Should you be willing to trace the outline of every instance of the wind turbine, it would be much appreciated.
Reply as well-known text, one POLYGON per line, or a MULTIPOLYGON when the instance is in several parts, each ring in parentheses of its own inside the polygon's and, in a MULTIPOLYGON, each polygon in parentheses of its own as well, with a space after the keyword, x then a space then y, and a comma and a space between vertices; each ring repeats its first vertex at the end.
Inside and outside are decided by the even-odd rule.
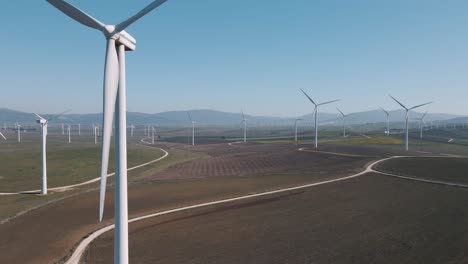
POLYGON ((68 112, 68 110, 47 120, 38 114, 34 113, 39 119, 36 120, 38 124, 40 124, 41 128, 42 142, 42 175, 41 194, 46 196, 47 192, 47 176, 46 155, 46 145, 48 130, 48 125, 49 121, 50 121, 57 118, 67 112, 68 112))
POLYGON ((82 125, 78 124, 78 134, 80 137, 81 133, 81 126, 82 125))
POLYGON ((196 145, 195 144, 195 133, 194 135, 195 124, 196 122, 192 120, 191 116, 189 112, 187 112, 189 119, 192 125, 192 146, 196 145))
POLYGON ((71 125, 67 125, 68 140, 68 143, 71 143, 71 125))
POLYGON ((408 140, 409 140, 408 136, 409 130, 408 125, 409 111, 413 110, 420 107, 433 103, 431 102, 430 102, 414 106, 410 108, 408 108, 396 99, 390 95, 389 94, 390 98, 391 98, 401 106, 405 111, 405 128, 406 132, 405 139, 405 148, 407 152, 408 150, 408 140))
POLYGON ((343 132, 343 136, 345 139, 346 135, 346 132, 345 119, 347 115, 346 115, 337 107, 336 109, 339 111, 342 116, 342 120, 343 132))
POLYGON ((46 145, 48 122, 46 119, 39 115, 35 113, 35 114, 38 118, 37 123, 41 125, 42 145, 42 175, 41 194, 46 196, 47 192, 47 176, 46 155, 46 145))
POLYGON ((304 119, 298 118, 296 118, 295 121, 294 125, 295 129, 295 144, 297 145, 298 138, 297 135, 298 128, 297 123, 298 121, 302 121, 304 119))
POLYGON ((244 138, 243 142, 246 143, 247 127, 247 123, 248 119, 246 119, 244 114, 242 110, 242 119, 243 117, 242 121, 244 125, 244 138))
POLYGON ((322 103, 316 104, 307 93, 301 89, 300 89, 303 93, 309 100, 314 106, 315 127, 315 146, 317 149, 318 145, 318 126, 317 122, 318 118, 318 107, 324 105, 339 101, 340 100, 334 100, 322 103))
POLYGON ((94 136, 94 141, 96 145, 97 143, 98 130, 98 126, 95 124, 93 124, 94 136))
POLYGON ((61 124, 62 128, 62 135, 66 134, 65 133, 64 124, 63 123, 61 124))
POLYGON ((18 142, 21 142, 21 125, 18 123, 15 124, 15 125, 17 129, 17 138, 18 142))
POLYGON ((128 263, 128 212, 127 189, 127 164, 126 129, 126 95, 125 62, 125 50, 135 50, 136 40, 123 30, 168 0, 155 0, 135 15, 116 25, 106 25, 70 4, 62 0, 46 0, 51 4, 76 21, 84 25, 98 30, 102 32, 107 41, 106 58, 104 76, 103 121, 103 137, 102 152, 99 221, 102 221, 104 205, 107 174, 112 130, 113 116, 115 109, 116 127, 116 136, 115 153, 116 157, 115 168, 116 185, 115 196, 115 230, 114 263, 128 263))
POLYGON ((130 127, 131 131, 131 137, 133 137, 134 131, 135 126, 134 126, 132 123, 130 127))
POLYGON ((389 136, 390 132, 389 127, 389 120, 390 112, 381 107, 380 108, 386 115, 387 130, 386 131, 387 136, 389 136))
POLYGON ((154 126, 151 126, 152 136, 152 143, 153 145, 155 141, 154 140, 155 129, 154 126))
POLYGON ((414 118, 414 119, 419 121, 420 137, 421 140, 423 137, 423 129, 424 119, 426 116, 428 112, 427 110, 422 116, 418 118, 414 118))

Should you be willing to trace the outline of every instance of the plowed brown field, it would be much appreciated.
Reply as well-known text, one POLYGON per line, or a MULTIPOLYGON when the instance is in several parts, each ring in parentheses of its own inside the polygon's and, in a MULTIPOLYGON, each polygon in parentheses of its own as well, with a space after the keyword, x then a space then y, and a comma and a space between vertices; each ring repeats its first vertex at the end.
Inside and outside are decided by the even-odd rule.
POLYGON ((338 156, 332 155, 322 155, 299 151, 296 146, 286 145, 244 144, 234 144, 230 146, 226 144, 220 145, 211 145, 197 146, 191 150, 206 153, 209 157, 178 164, 149 178, 154 180, 169 179, 180 179, 197 178, 220 177, 239 176, 265 174, 295 174, 299 173, 312 175, 353 173, 362 170, 363 158, 338 156))

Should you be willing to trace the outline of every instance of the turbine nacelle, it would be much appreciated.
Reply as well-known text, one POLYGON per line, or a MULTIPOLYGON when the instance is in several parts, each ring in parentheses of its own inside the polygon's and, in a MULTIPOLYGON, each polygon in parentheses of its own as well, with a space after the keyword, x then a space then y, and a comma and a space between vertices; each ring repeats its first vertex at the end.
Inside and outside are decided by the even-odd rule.
POLYGON ((43 125, 47 123, 47 120, 43 119, 40 119, 36 120, 38 124, 39 124, 43 125))
POLYGON ((136 39, 132 37, 129 33, 125 31, 120 31, 122 32, 118 33, 119 37, 116 40, 116 44, 120 44, 125 46, 126 51, 134 51, 136 48, 136 39))
POLYGON ((129 34, 129 33, 124 30, 120 31, 121 32, 116 32, 116 26, 112 25, 106 25, 103 31, 102 31, 106 39, 111 39, 115 40, 117 46, 118 45, 124 45, 127 52, 128 51, 134 51, 136 48, 136 39, 129 34))

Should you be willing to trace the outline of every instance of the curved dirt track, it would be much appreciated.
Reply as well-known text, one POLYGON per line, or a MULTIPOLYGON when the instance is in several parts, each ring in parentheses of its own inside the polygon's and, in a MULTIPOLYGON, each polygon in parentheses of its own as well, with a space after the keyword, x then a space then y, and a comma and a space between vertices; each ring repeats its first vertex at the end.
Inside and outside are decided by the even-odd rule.
MULTIPOLYGON (((374 166, 380 163, 391 159, 406 158, 410 158, 413 156, 394 156, 390 157, 382 158, 367 165, 364 171, 349 176, 341 177, 336 179, 323 181, 311 184, 307 184, 289 188, 278 189, 278 190, 249 195, 242 196, 205 203, 197 204, 155 213, 135 218, 129 220, 129 223, 133 223, 155 217, 186 211, 203 207, 207 207, 221 204, 230 203, 237 201, 272 195, 280 193, 285 193, 301 189, 308 188, 325 184, 352 179, 368 173, 374 173, 421 182, 458 187, 468 188, 468 185, 459 184, 439 181, 428 180, 402 176, 387 173, 374 170, 374 166)), ((67 263, 78 263, 86 249, 92 241, 96 239, 101 235, 108 231, 112 230, 115 226, 111 225, 97 231, 82 241, 67 263)), ((376 157, 374 156, 358 155, 316 150, 309 150, 304 148, 300 148, 299 151, 318 153, 341 156, 352 157, 376 157)), ((438 156, 427 156, 433 158, 438 158, 438 156)))
MULTIPOLYGON (((132 223, 150 218, 166 215, 198 208, 205 207, 244 200, 276 194, 290 192, 296 190, 317 186, 330 183, 352 179, 373 171, 374 173, 373 166, 391 158, 383 158, 373 162, 366 167, 364 171, 349 176, 341 177, 336 179, 318 182, 316 183, 308 184, 265 192, 226 199, 183 207, 155 213, 135 218, 129 219, 129 223, 132 223)), ((81 242, 75 250, 70 258, 66 263, 69 264, 78 264, 84 252, 91 242, 104 233, 114 229, 114 224, 100 229, 92 233, 81 242)), ((327 151, 326 154, 330 154, 327 151)))
MULTIPOLYGON (((55 187, 46 189, 49 191, 63 192, 74 188, 90 184, 96 182, 100 180, 100 176, 96 178, 80 183, 71 185, 55 187)), ((127 171, 131 171, 157 162, 167 157, 169 154, 167 151, 161 148, 154 148, 163 152, 164 154, 163 156, 156 159, 127 169, 127 171)), ((30 191, 10 192, 0 192, 0 196, 9 195, 30 194, 40 194, 40 190, 28 190, 30 191)), ((115 175, 115 173, 111 173, 107 175, 107 177, 111 177, 115 175)), ((147 142, 145 142, 143 138, 141 141, 142 142, 146 144, 151 144, 147 142)))
MULTIPOLYGON (((237 201, 238 198, 245 200, 254 199, 254 197, 268 197, 276 193, 287 192, 295 189, 296 187, 283 188, 276 191, 265 192, 257 196, 248 195, 246 196, 241 194, 249 193, 253 193, 242 188, 238 188, 239 191, 232 194, 218 196, 210 194, 202 198, 199 198, 206 193, 203 189, 192 197, 186 196, 186 193, 173 192, 159 193, 162 195, 153 195, 163 189, 156 189, 151 187, 145 188, 149 184, 142 182, 141 187, 129 185, 131 192, 133 188, 133 194, 129 195, 130 203, 130 207, 133 211, 131 215, 133 216, 132 221, 140 222, 151 217, 163 216, 164 214, 168 215, 183 211, 190 211, 201 206, 209 207, 222 203, 228 204, 237 201), (162 204, 161 201, 165 199, 172 200, 180 196, 185 196, 185 200, 181 202, 162 204), (206 203, 206 201, 211 201, 214 200, 218 202, 206 203), (155 208, 159 208, 159 212, 154 212, 155 208), (225 199, 227 197, 233 197, 235 198, 225 199), (145 205, 141 204, 142 202, 147 204, 145 205)), ((60 221, 72 221, 68 224, 57 229, 52 227, 50 231, 54 234, 49 236, 52 238, 67 234, 67 241, 65 241, 65 245, 69 245, 64 249, 68 250, 78 241, 83 238, 84 234, 91 234, 97 227, 95 214, 89 214, 87 209, 92 208, 96 204, 95 197, 88 195, 82 197, 79 199, 74 199, 65 203, 61 203, 53 206, 58 208, 49 208, 46 210, 41 210, 26 217, 39 223, 36 225, 44 225, 45 221, 44 217, 49 218, 54 215, 59 217, 64 215, 68 215, 60 221), (50 209, 55 209, 52 215, 50 209), (86 213, 86 216, 79 216, 86 213), (66 207, 61 205, 66 203, 66 207)), ((24 244, 24 240, 26 237, 22 235, 17 235, 17 232, 34 233, 42 227, 33 228, 29 228, 31 222, 28 220, 27 228, 22 231, 16 228, 16 232, 5 232, 4 231, 15 226, 13 225, 8 225, 1 229, 6 238, 0 241, 0 249, 8 250, 12 250, 12 247, 4 247, 7 245, 2 243, 5 241, 9 241, 6 243, 16 242, 14 245, 24 244), (8 238, 11 234, 8 233, 13 233, 15 237, 8 238)), ((302 188, 306 188, 321 184, 331 183, 336 180, 341 181, 346 180, 346 178, 352 176, 357 177, 353 172, 351 176, 343 176, 341 175, 350 175, 351 173, 345 174, 341 173, 340 176, 335 175, 331 180, 329 177, 313 184, 304 184, 297 187, 302 188), (299 187, 301 186, 309 186, 307 187, 299 187)), ((44 243, 51 254, 59 252, 59 256, 64 256, 63 246, 64 240, 57 240, 57 244, 62 244, 60 252, 54 249, 55 245, 49 241, 44 243)), ((102 228, 109 228, 103 231, 113 230, 111 225, 112 221, 111 212, 109 212, 104 223, 99 225, 102 228)), ((328 156, 336 156, 336 159, 341 156, 330 153, 322 153, 328 156)), ((31 251, 31 256, 41 256, 36 252, 31 251)), ((199 187, 204 188, 202 186, 210 182, 202 181, 199 187)), ((347 160, 355 159, 352 157, 341 157, 347 160)), ((167 183, 165 182, 158 183, 153 184, 159 186, 167 183)), ((111 208, 112 201, 108 201, 107 205, 111 208)), ((266 188, 266 190, 273 190, 279 186, 270 188, 266 188)), ((38 263, 25 261, 20 263, 38 263)), ((33 242, 25 244, 30 245, 34 246, 33 242)), ((189 190, 182 188, 182 189, 178 188, 177 190, 189 190)), ((10 262, 16 258, 9 258, 10 262)), ((23 222, 25 218, 18 219, 23 222)), ((186 186, 193 186, 189 184, 186 184, 186 186)), ((219 193, 224 192, 222 189, 219 193)), ((91 213, 95 213, 91 209, 91 213)), ((16 254, 8 254, 12 256, 16 254)), ((51 263, 49 261, 43 263, 51 263)), ((267 148, 265 152, 269 151, 267 148)), ((177 189, 169 189, 173 190, 177 189)))

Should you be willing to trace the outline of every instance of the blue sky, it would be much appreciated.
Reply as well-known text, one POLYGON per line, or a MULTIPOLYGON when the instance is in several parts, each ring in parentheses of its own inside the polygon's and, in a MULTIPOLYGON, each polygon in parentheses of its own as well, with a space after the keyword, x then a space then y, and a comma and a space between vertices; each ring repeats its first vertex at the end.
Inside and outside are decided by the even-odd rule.
MULTIPOLYGON (((298 89, 305 89, 317 101, 343 99, 339 104, 325 107, 322 111, 333 112, 338 105, 346 113, 374 109, 378 106, 394 109, 398 106, 387 97, 391 94, 409 105, 435 100, 429 111, 467 114, 468 80, 468 1, 456 0, 447 1, 431 0, 296 0, 292 1, 260 0, 171 0, 127 29, 137 40, 137 50, 127 55, 128 110, 152 113, 171 110, 200 109, 212 109, 237 112, 242 108, 249 114, 292 116, 311 112, 311 106, 298 89)), ((2 26, 2 42, 0 70, 2 81, 0 106, 26 111, 54 113, 69 108, 75 113, 100 112, 102 107, 102 87, 105 41, 101 34, 70 19, 43 0, 3 1, 0 11, 0 22, 2 26)), ((137 12, 151 0, 68 0, 106 24, 116 24, 137 12)))

